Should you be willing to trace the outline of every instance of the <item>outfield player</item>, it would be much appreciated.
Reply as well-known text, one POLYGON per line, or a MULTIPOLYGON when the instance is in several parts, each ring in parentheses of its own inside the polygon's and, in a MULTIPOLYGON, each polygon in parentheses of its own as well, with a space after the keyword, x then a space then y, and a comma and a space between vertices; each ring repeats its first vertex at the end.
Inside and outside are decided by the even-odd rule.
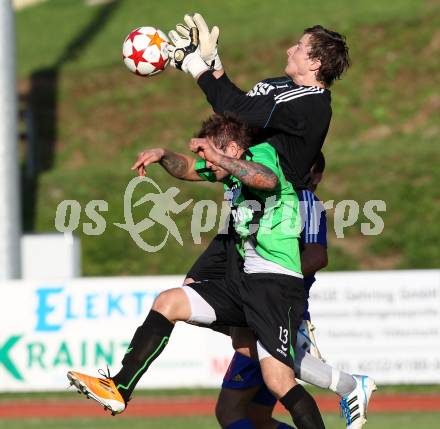
POLYGON ((201 134, 204 138, 191 140, 191 150, 204 159, 197 161, 189 157, 162 149, 150 149, 141 154, 134 166, 142 174, 145 167, 157 161, 174 176, 186 180, 223 181, 233 208, 234 228, 238 238, 239 249, 244 259, 243 272, 226 279, 210 279, 162 292, 156 299, 146 320, 137 330, 124 357, 122 370, 114 377, 96 378, 70 371, 67 376, 77 388, 115 413, 123 412, 137 382, 165 347, 176 322, 183 321, 210 326, 249 326, 256 334, 259 360, 265 383, 290 413, 297 429, 322 429, 324 425, 316 403, 301 385, 297 384, 293 370, 294 352, 291 337, 295 337, 305 306, 305 295, 302 278, 298 239, 300 229, 298 211, 298 198, 292 186, 284 177, 276 151, 271 145, 264 143, 250 147, 243 124, 232 117, 215 115, 205 122, 201 134))
MULTIPOLYGON (((246 355, 247 350, 236 351, 225 376, 216 409, 216 416, 221 426, 226 429, 290 429, 288 425, 271 418, 276 399, 265 386, 258 362, 246 355)), ((304 353, 306 351, 320 357, 314 338, 310 338, 311 327, 307 303, 304 320, 298 332, 296 347, 295 370, 297 377, 316 386, 333 389, 341 398, 341 407, 348 429, 361 428, 366 421, 365 416, 370 394, 375 388, 374 380, 365 376, 353 376, 336 370, 323 362, 319 362, 304 353)), ((325 159, 321 152, 311 171, 312 182, 308 190, 299 191, 298 195, 301 203, 301 213, 304 223, 301 234, 301 264, 307 296, 314 281, 314 273, 327 265, 326 215, 322 204, 314 193, 318 184, 321 180, 325 165, 325 159)), ((239 335, 250 335, 241 330, 239 335)), ((252 341, 252 336, 247 342, 252 341)))

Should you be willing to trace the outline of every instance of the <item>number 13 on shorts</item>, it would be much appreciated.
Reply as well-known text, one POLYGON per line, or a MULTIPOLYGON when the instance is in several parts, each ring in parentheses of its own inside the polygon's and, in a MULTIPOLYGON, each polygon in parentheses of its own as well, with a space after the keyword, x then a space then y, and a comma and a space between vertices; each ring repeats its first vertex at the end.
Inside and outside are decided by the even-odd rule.
POLYGON ((280 340, 282 344, 281 347, 284 352, 288 351, 287 350, 287 346, 286 345, 288 342, 289 337, 289 333, 288 329, 284 328, 281 326, 279 326, 279 340, 280 340))

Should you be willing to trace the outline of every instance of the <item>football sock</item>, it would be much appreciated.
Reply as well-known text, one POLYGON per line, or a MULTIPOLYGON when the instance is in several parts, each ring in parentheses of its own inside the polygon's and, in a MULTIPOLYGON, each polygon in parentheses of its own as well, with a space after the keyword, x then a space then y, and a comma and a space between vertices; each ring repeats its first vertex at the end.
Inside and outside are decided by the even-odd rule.
POLYGON ((298 429, 325 429, 325 426, 321 416, 320 412, 316 403, 312 396, 300 385, 296 385, 291 389, 279 400, 289 412, 291 415, 293 422, 298 429))
POLYGON ((112 377, 115 384, 123 398, 127 402, 137 383, 153 361, 158 357, 168 343, 169 337, 174 327, 173 323, 160 313, 154 310, 151 310, 143 324, 138 327, 122 361, 122 368, 116 376, 112 377))
POLYGON ((241 419, 230 424, 223 429, 255 429, 255 427, 250 420, 245 418, 246 419, 241 419))
POLYGON ((315 386, 331 390, 341 396, 343 396, 353 391, 356 386, 356 381, 351 375, 334 368, 308 353, 297 353, 295 357, 295 372, 299 379, 315 386))
POLYGON ((356 387, 356 381, 353 376, 344 372, 338 370, 332 367, 332 383, 328 388, 342 397, 352 392, 356 387))
POLYGON ((276 429, 294 429, 293 427, 283 422, 279 422, 281 423, 278 425, 276 429))

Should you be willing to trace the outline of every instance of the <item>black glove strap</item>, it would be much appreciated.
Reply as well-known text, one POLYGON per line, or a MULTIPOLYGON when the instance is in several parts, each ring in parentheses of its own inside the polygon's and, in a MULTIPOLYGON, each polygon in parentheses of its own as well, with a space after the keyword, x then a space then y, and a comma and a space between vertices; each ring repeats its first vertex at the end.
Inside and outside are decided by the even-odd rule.
POLYGON ((182 70, 182 65, 184 60, 186 56, 196 51, 199 43, 198 30, 196 27, 191 27, 189 35, 191 42, 187 47, 181 48, 176 49, 174 53, 174 61, 177 69, 182 70))

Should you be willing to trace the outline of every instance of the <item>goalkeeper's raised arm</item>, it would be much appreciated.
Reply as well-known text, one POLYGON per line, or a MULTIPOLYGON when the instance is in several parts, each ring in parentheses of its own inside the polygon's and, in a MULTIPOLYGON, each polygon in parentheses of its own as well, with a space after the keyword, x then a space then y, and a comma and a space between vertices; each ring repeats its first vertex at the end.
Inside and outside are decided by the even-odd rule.
MULTIPOLYGON (((184 16, 185 24, 177 24, 175 29, 168 34, 176 47, 170 46, 171 65, 194 76, 216 113, 233 112, 239 114, 241 119, 251 126, 264 128, 268 127, 289 133, 297 133, 301 128, 304 97, 292 97, 301 94, 297 89, 304 89, 305 95, 312 94, 319 95, 324 93, 319 89, 327 89, 349 66, 348 48, 342 35, 318 25, 305 29, 302 37, 287 50, 287 63, 284 70, 285 78, 267 79, 260 82, 247 94, 235 86, 225 74, 218 53, 219 28, 215 26, 210 31, 202 15, 197 14, 184 16)), ((313 110, 321 101, 319 96, 317 102, 308 103, 313 110)))

